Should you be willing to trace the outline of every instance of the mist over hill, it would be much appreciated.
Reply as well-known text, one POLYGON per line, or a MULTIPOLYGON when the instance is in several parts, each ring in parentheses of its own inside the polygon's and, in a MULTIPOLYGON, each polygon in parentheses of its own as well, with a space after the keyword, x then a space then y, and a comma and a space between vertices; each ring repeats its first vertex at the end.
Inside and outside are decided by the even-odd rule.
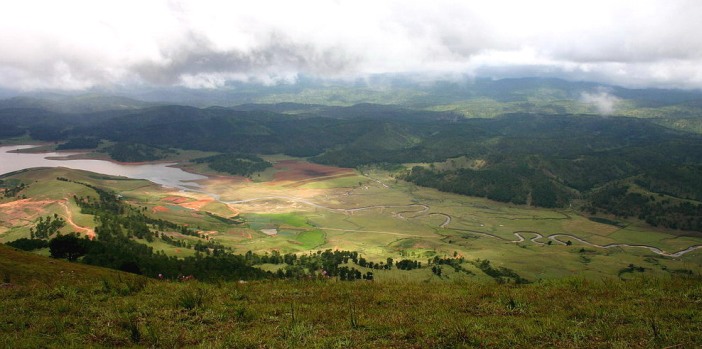
POLYGON ((364 103, 401 105, 414 108, 426 108, 450 105, 472 100, 484 101, 488 100, 503 103, 526 102, 534 105, 544 102, 568 101, 592 104, 583 99, 583 94, 606 95, 625 101, 630 101, 640 108, 661 107, 700 101, 702 92, 698 90, 664 89, 654 88, 633 89, 593 82, 534 77, 497 79, 485 78, 461 78, 446 80, 438 79, 422 80, 410 75, 378 75, 356 81, 326 80, 300 77, 295 82, 266 85, 254 83, 230 82, 224 86, 213 89, 196 89, 181 87, 157 87, 139 86, 103 88, 97 87, 85 92, 50 91, 20 92, 7 90, 0 96, 17 97, 2 102, 1 108, 16 107, 41 107, 55 111, 91 111, 90 108, 113 109, 144 107, 156 104, 175 104, 201 107, 218 106, 230 107, 251 103, 266 104, 291 103, 333 106, 347 106, 364 103))

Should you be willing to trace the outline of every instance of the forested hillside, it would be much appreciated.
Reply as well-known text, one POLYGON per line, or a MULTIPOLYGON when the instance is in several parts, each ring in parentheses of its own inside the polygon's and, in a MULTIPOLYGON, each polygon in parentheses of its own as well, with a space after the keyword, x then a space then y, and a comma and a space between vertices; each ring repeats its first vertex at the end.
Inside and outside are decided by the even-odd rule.
POLYGON ((406 171, 397 173, 398 178, 449 192, 485 197, 499 201, 545 207, 565 207, 577 200, 585 200, 584 208, 589 211, 640 217, 652 224, 697 230, 701 192, 697 180, 702 160, 702 136, 663 126, 677 120, 695 119, 699 95, 694 92, 663 90, 637 90, 613 88, 609 91, 628 103, 620 114, 642 118, 569 113, 572 109, 544 112, 526 105, 535 101, 573 100, 580 92, 597 87, 586 83, 573 83, 552 79, 518 79, 493 82, 479 81, 473 86, 460 88, 451 84, 436 84, 431 89, 414 88, 435 99, 424 104, 385 105, 362 103, 350 106, 293 103, 249 104, 228 108, 221 107, 155 106, 133 103, 127 108, 67 114, 48 110, 45 103, 29 109, 27 100, 7 102, 0 112, 0 137, 7 138, 27 135, 36 140, 57 142, 60 148, 95 148, 103 140, 108 141, 100 150, 120 161, 145 161, 161 159, 181 148, 240 155, 219 155, 201 160, 220 171, 247 175, 265 168, 265 163, 251 160, 258 154, 281 154, 309 158, 314 162, 352 168, 371 164, 408 165, 406 171), (523 112, 492 115, 488 118, 466 118, 459 109, 437 108, 441 103, 456 103, 462 99, 490 98, 502 104, 521 103, 523 112), (604 187, 620 180, 643 196, 668 195, 672 202, 635 210, 614 209, 612 202, 629 202, 637 192, 608 191, 604 187), (673 213, 675 223, 654 217, 673 213), (693 200, 684 209, 676 199, 693 200), (464 159, 480 166, 467 165, 455 159, 464 159), (671 115, 671 110, 689 110, 671 115), (610 193, 607 200, 602 200, 604 193, 610 193))

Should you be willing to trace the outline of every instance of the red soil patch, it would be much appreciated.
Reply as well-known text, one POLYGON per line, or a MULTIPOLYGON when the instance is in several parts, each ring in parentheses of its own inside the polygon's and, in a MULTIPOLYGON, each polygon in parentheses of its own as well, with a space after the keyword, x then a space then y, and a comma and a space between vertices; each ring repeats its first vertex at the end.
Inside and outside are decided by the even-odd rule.
POLYGON ((170 197, 163 198, 162 201, 171 202, 169 203, 179 204, 184 203, 190 201, 190 198, 183 197, 177 196, 168 196, 170 197))
MULTIPOLYGON (((193 210, 199 211, 206 205, 215 201, 211 198, 207 198, 205 199, 196 200, 187 202, 179 203, 180 206, 186 208, 193 210)), ((239 211, 236 208, 229 204, 226 204, 232 214, 228 217, 234 217, 239 215, 239 211)))
POLYGON ((75 231, 83 234, 87 236, 91 239, 95 238, 95 233, 93 229, 89 227, 83 227, 76 224, 73 219, 73 215, 67 204, 68 199, 60 201, 56 200, 39 200, 35 201, 31 199, 24 199, 0 204, 0 210, 3 222, 12 226, 32 223, 36 218, 46 212, 45 207, 52 204, 58 204, 64 209, 66 222, 75 231))
POLYGON ((34 201, 31 199, 22 199, 4 203, 0 204, 0 209, 6 210, 7 209, 15 209, 22 208, 30 206, 43 206, 49 204, 57 202, 49 200, 41 201, 34 201))
POLYGON ((2 217, 3 224, 9 224, 9 226, 20 225, 24 223, 30 223, 37 217, 44 213, 45 211, 44 207, 57 202, 58 201, 50 200, 36 201, 29 199, 23 199, 0 204, 0 217, 2 217))
POLYGON ((214 201, 212 198, 207 198, 209 199, 204 199, 187 202, 180 203, 179 205, 183 207, 195 210, 199 210, 206 205, 214 201))
POLYGON ((169 211, 169 208, 162 206, 156 206, 152 208, 152 210, 154 213, 161 212, 165 212, 169 211))
POLYGON ((321 177, 325 177, 345 175, 354 175, 354 170, 353 169, 328 166, 295 160, 285 160, 277 162, 273 167, 279 172, 276 172, 274 176, 274 181, 296 181, 307 180, 321 177))

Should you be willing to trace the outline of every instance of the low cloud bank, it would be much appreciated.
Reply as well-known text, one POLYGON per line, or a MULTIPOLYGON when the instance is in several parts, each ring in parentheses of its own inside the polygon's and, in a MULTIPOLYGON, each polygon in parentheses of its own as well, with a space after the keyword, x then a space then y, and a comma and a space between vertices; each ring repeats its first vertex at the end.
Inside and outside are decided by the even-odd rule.
POLYGON ((610 115, 614 113, 616 105, 621 99, 611 94, 605 90, 601 89, 593 92, 582 92, 580 96, 580 100, 582 103, 594 106, 599 114, 604 115, 610 115))

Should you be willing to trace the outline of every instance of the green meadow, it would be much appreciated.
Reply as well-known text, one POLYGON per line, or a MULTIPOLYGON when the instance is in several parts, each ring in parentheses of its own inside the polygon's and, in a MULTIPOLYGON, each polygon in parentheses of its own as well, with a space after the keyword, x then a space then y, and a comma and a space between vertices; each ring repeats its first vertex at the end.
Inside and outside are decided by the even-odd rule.
MULTIPOLYGON (((81 214, 72 197, 96 195, 89 188, 75 183, 55 180, 62 177, 114 191, 132 206, 141 208, 150 216, 174 222, 207 234, 208 240, 226 247, 235 253, 253 252, 263 254, 273 252, 303 254, 330 249, 356 251, 369 261, 411 259, 426 263, 431 258, 459 255, 465 259, 464 268, 476 270, 473 276, 460 275, 460 278, 478 279, 484 275, 469 263, 478 260, 488 260, 495 266, 510 269, 529 281, 560 278, 575 275, 591 278, 619 277, 622 269, 630 265, 641 266, 645 275, 664 276, 677 272, 699 273, 702 265, 702 250, 693 251, 678 257, 660 255, 641 247, 601 247, 610 244, 646 245, 671 253, 702 243, 700 234, 652 227, 636 220, 611 217, 592 218, 574 209, 545 209, 502 203, 424 188, 393 178, 390 173, 380 170, 365 170, 352 177, 317 179, 302 186, 285 187, 283 182, 239 182, 235 179, 202 182, 204 190, 237 199, 237 203, 219 202, 201 193, 177 192, 139 180, 130 180, 65 169, 43 169, 24 172, 13 177, 30 184, 23 194, 32 200, 45 200, 46 204, 18 208, 14 218, 4 210, 1 240, 6 242, 29 235, 29 229, 40 216, 54 215, 70 216, 74 225, 90 229, 95 226, 92 215, 81 214), (239 211, 236 220, 230 220, 233 210, 239 211)), ((139 241, 171 256, 182 257, 194 255, 192 246, 202 239, 166 231, 162 233, 182 243, 180 247, 157 239, 151 242, 139 241)), ((381 280, 403 279, 430 280, 434 274, 427 267, 409 272, 396 270, 382 271, 375 276, 381 280)), ((60 230, 65 233, 73 231, 74 226, 67 225, 60 230)))

